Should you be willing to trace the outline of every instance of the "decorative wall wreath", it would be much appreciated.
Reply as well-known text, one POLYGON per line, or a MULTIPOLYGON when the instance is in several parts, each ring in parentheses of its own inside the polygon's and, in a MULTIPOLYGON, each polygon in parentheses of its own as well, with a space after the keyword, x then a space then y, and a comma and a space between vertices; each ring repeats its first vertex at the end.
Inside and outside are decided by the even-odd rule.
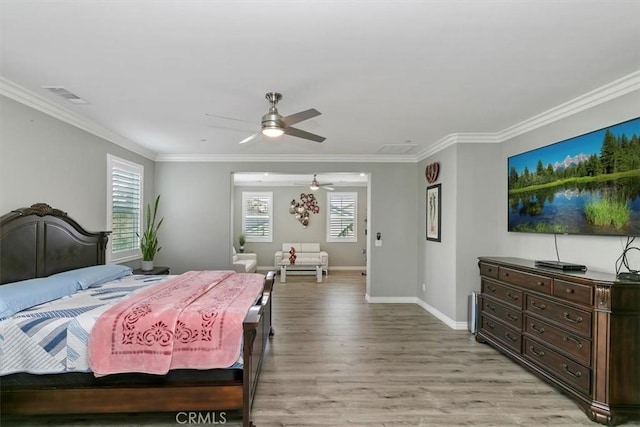
POLYGON ((438 177, 439 173, 440 165, 439 167, 439 162, 435 162, 426 166, 425 173, 426 179, 429 184, 430 184, 436 181, 438 177))
POLYGON ((306 193, 300 193, 300 202, 297 202, 293 199, 289 208, 289 213, 294 215, 297 220, 306 228, 308 226, 309 222, 310 213, 318 214, 320 210, 317 201, 313 193, 304 194, 306 193))

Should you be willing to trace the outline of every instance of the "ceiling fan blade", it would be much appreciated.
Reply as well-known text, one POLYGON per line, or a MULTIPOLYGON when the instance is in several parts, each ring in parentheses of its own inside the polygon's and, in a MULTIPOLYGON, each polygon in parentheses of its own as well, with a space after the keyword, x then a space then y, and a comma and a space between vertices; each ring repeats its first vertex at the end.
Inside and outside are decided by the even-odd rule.
POLYGON ((315 109, 311 109, 304 111, 286 116, 281 119, 287 127, 292 125, 311 118, 321 115, 321 113, 315 109))
POLYGON ((220 119, 227 120, 235 121, 240 122, 244 122, 248 123, 249 121, 247 120, 236 118, 224 116, 217 115, 209 113, 205 113, 205 116, 207 116, 220 119))
POLYGON ((328 185, 322 185, 320 186, 326 190, 330 191, 334 191, 334 187, 326 186, 328 185))
POLYGON ((239 144, 244 144, 249 142, 256 138, 256 137, 260 135, 260 132, 253 134, 250 136, 246 138, 239 142, 239 144))
POLYGON ((291 127, 285 127, 284 133, 288 135, 297 137, 310 140, 315 142, 322 143, 326 138, 312 133, 295 128, 291 127))

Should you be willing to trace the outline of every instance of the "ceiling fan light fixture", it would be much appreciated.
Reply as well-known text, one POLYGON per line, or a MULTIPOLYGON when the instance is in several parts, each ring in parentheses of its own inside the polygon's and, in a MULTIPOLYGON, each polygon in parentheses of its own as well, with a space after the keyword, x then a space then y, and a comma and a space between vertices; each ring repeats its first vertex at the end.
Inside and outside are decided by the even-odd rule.
POLYGON ((292 125, 317 116, 322 113, 313 108, 283 117, 278 112, 276 105, 282 98, 282 94, 275 92, 268 92, 265 97, 271 104, 268 113, 262 116, 260 131, 239 142, 239 144, 244 144, 254 139, 261 134, 270 138, 276 138, 285 134, 295 137, 305 139, 319 143, 323 142, 326 138, 291 126, 292 125))
POLYGON ((284 134, 284 130, 282 128, 275 126, 266 126, 262 128, 262 134, 269 137, 278 137, 284 134))
POLYGON ((320 187, 316 177, 318 176, 315 173, 314 176, 310 186, 310 190, 315 191, 319 189, 320 187))

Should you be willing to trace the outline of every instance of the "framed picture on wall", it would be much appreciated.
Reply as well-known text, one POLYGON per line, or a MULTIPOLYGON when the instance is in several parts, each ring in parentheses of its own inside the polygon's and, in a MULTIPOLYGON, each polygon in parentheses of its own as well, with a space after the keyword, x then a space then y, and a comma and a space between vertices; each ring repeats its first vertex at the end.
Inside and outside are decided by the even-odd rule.
POLYGON ((426 190, 426 240, 441 242, 441 184, 435 184, 437 185, 428 186, 426 190))

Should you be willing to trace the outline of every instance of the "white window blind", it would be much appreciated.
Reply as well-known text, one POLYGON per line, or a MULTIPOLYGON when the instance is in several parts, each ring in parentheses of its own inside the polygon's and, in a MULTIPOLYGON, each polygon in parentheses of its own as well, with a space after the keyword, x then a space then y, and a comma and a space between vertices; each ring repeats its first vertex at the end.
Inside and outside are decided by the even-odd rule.
POLYGON ((345 192, 341 193, 331 192, 327 192, 327 197, 329 209, 327 217, 327 242, 357 242, 357 192, 345 192))
POLYGON ((108 180, 109 184, 108 199, 108 219, 111 230, 109 255, 111 262, 128 260, 140 257, 139 242, 138 234, 141 232, 142 210, 143 166, 120 159, 114 156, 108 156, 108 180))
POLYGON ((272 216, 272 210, 273 192, 242 192, 242 217, 243 219, 242 228, 247 242, 272 242, 273 225, 272 216))

